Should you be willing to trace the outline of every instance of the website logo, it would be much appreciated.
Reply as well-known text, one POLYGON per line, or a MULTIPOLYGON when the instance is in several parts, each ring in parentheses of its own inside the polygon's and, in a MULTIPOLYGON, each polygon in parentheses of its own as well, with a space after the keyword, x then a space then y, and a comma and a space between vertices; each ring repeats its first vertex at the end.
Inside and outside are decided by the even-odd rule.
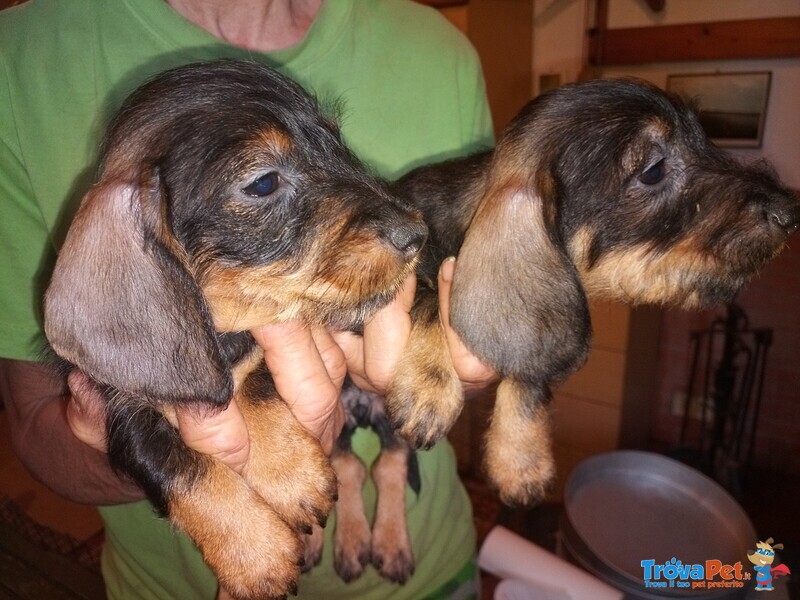
POLYGON ((719 560, 711 559, 701 563, 685 563, 673 557, 665 563, 661 564, 652 559, 641 561, 645 588, 705 589, 742 588, 752 577, 751 573, 744 568, 740 561, 733 564, 726 564, 719 560))
POLYGON ((784 548, 783 544, 774 544, 773 538, 768 538, 765 542, 759 541, 755 551, 748 552, 747 556, 753 567, 756 573, 756 591, 772 591, 774 588, 773 583, 774 579, 791 574, 791 572, 787 566, 782 564, 773 566, 775 559, 775 550, 784 548))
MULTIPOLYGON (((742 588, 753 579, 752 573, 740 562, 728 564, 716 559, 710 559, 700 563, 685 563, 674 557, 664 563, 657 563, 654 559, 642 560, 640 564, 643 570, 643 580, 646 588, 664 588, 693 590, 700 589, 742 588)), ((765 542, 759 541, 755 550, 747 553, 748 560, 752 563, 756 582, 755 591, 770 591, 774 589, 773 583, 776 578, 792 574, 787 566, 782 564, 775 565, 775 550, 784 548, 783 544, 774 544, 773 538, 768 538, 765 542)))

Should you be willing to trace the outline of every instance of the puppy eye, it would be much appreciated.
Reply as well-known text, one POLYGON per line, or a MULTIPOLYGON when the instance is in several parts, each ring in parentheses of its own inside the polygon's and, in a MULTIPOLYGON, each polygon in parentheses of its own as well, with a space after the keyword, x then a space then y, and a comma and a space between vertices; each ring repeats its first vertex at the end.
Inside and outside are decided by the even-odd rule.
POLYGON ((662 158, 644 171, 639 176, 639 181, 646 185, 654 185, 660 182, 664 178, 665 172, 665 159, 662 158))
POLYGON ((244 193, 250 196, 259 198, 268 196, 276 191, 278 187, 280 179, 278 173, 273 171, 265 174, 257 178, 251 184, 241 189, 244 193))

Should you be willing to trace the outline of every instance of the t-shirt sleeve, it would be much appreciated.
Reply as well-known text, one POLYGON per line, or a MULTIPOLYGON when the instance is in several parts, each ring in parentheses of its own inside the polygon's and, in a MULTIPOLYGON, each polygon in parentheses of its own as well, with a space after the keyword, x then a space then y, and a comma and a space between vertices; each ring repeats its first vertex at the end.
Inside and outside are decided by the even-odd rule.
POLYGON ((475 50, 473 48, 462 60, 459 76, 460 95, 464 98, 462 108, 465 112, 462 122, 463 146, 466 154, 491 148, 494 144, 494 135, 493 124, 486 92, 485 82, 480 62, 475 50))
POLYGON ((15 127, 15 118, 8 88, 7 64, 0 53, 0 348, 0 357, 38 361, 44 348, 40 302, 44 290, 46 275, 54 254, 52 245, 27 174, 15 127))

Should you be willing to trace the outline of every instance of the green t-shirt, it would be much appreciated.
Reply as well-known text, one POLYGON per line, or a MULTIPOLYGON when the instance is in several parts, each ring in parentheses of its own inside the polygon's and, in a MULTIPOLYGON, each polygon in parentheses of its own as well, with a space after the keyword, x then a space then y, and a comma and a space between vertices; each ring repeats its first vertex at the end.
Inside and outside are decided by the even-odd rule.
MULTIPOLYGON (((343 135, 352 149, 380 175, 393 178, 417 165, 470 152, 491 145, 492 131, 479 64, 473 49, 437 12, 414 3, 398 0, 327 0, 303 42, 286 50, 263 55, 229 46, 182 18, 162 0, 34 0, 0 14, 0 281, 0 356, 36 361, 43 346, 40 299, 47 283, 56 252, 84 190, 92 183, 100 136, 123 98, 145 79, 165 69, 193 61, 227 57, 264 61, 299 81, 323 101, 339 106, 343 135)), ((445 442, 419 456, 423 490, 419 497, 408 491, 408 521, 418 569, 404 587, 384 583, 370 567, 359 580, 345 585, 332 571, 331 519, 322 564, 300 580, 300 598, 422 598, 448 581, 472 557, 475 542, 468 499, 456 476, 452 449, 445 442)), ((102 565, 110 598, 212 598, 217 584, 190 541, 155 516, 147 502, 101 508, 108 537, 102 565)), ((379 450, 375 434, 361 429, 354 440, 354 449, 369 465, 379 450)), ((363 492, 370 520, 374 511, 375 491, 370 481, 363 492)))

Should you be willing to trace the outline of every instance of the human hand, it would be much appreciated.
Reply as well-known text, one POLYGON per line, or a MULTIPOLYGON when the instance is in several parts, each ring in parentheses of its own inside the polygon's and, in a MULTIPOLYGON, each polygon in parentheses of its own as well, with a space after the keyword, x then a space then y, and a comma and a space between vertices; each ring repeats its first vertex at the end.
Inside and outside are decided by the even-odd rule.
POLYGON ((342 350, 346 359, 347 370, 354 383, 363 390, 380 394, 385 394, 393 377, 395 368, 404 350, 410 336, 412 324, 409 313, 413 304, 416 287, 416 277, 411 273, 406 279, 397 295, 389 304, 381 309, 364 325, 362 336, 348 332, 333 332, 335 340, 342 350))
POLYGON ((297 420, 319 440, 324 452, 329 455, 344 424, 345 416, 339 397, 347 370, 344 354, 331 335, 324 328, 310 328, 297 320, 284 323, 264 326, 250 331, 264 351, 264 358, 280 396, 287 404, 297 420))
POLYGON ((218 589, 217 595, 215 600, 234 600, 233 596, 226 590, 221 586, 218 589))
POLYGON ((65 414, 67 422, 74 435, 85 444, 104 453, 107 453, 107 442, 105 412, 105 401, 99 391, 88 376, 78 369, 74 369, 68 374, 67 381, 70 394, 65 410, 65 414))
MULTIPOLYGON (((405 349, 411 330, 410 311, 414 301, 416 279, 414 275, 410 275, 393 301, 377 313, 364 327, 363 337, 347 332, 338 332, 333 335, 346 356, 348 370, 352 380, 363 390, 385 394, 393 377, 395 367, 405 349)), ((466 393, 479 392, 498 380, 497 372, 482 362, 468 350, 450 324, 449 316, 450 298, 456 258, 449 258, 443 262, 438 275, 439 310, 453 364, 466 393)))
POLYGON ((499 378, 495 370, 484 363, 468 350, 450 323, 450 300, 456 265, 456 257, 449 257, 441 264, 438 276, 439 307, 440 319, 444 328, 448 346, 455 369, 462 383, 465 393, 477 393, 497 382, 499 378))
MULTIPOLYGON (((329 454, 344 422, 344 413, 338 398, 346 372, 344 356, 329 334, 323 329, 311 330, 297 321, 262 327, 252 332, 255 338, 265 351, 265 359, 275 382, 277 391, 286 402, 300 423, 319 439, 324 451, 329 454)), ((234 470, 240 471, 247 461, 249 453, 249 438, 246 424, 234 398, 225 410, 199 410, 195 407, 176 407, 164 411, 165 416, 179 431, 185 443, 194 450, 217 458, 234 470)), ((103 452, 107 452, 107 436, 105 418, 105 402, 100 392, 88 376, 79 370, 73 370, 68 377, 71 398, 66 407, 67 420, 74 435, 88 445, 103 452)))
MULTIPOLYGON (((243 468, 249 455, 249 439, 246 423, 234 399, 223 411, 199 410, 195 407, 178 407, 163 411, 165 416, 179 431, 186 445, 199 452, 215 457, 237 472, 243 468)), ((67 380, 71 395, 66 407, 66 419, 74 435, 83 442, 101 452, 107 452, 107 434, 105 418, 105 401, 97 387, 85 373, 75 368, 68 376, 67 380)))

